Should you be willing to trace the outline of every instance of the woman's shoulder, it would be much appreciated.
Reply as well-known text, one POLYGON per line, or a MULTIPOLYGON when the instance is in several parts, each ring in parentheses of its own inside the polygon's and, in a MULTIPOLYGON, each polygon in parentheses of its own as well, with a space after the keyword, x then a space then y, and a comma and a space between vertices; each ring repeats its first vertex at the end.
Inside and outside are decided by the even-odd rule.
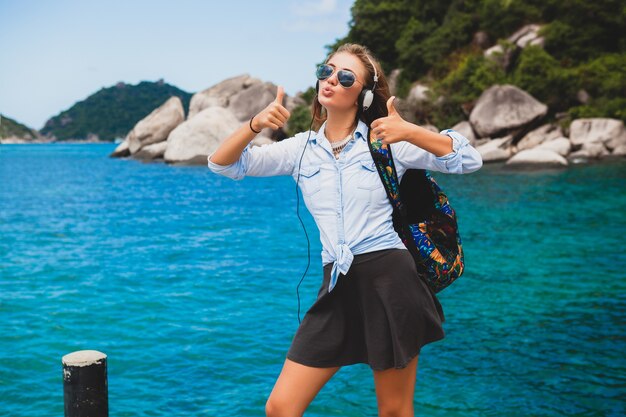
POLYGON ((307 131, 303 131, 296 134, 296 136, 311 137, 313 137, 317 135, 317 132, 314 130, 305 130, 307 131))
POLYGON ((293 136, 292 136, 282 140, 285 141, 291 141, 299 143, 303 143, 316 137, 317 133, 316 131, 312 130, 308 130, 306 131, 302 131, 297 133, 293 136))
POLYGON ((296 152, 306 144, 308 140, 315 137, 316 133, 315 131, 304 131, 296 133, 292 136, 279 140, 272 140, 271 142, 258 147, 258 150, 250 144, 247 146, 256 152, 289 152, 287 153, 296 152))

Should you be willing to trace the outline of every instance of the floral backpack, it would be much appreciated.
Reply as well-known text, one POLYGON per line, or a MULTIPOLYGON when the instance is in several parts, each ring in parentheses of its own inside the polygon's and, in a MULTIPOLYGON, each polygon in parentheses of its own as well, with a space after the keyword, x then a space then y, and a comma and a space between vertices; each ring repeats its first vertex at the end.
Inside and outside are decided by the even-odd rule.
POLYGON ((427 170, 419 169, 409 169, 405 172, 401 183, 399 183, 390 147, 376 139, 375 135, 370 131, 368 143, 371 154, 393 208, 393 220, 394 228, 413 257, 420 275, 425 276, 427 284, 436 293, 444 289, 462 275, 464 268, 464 258, 461 239, 457 224, 456 213, 449 203, 447 197, 427 170))

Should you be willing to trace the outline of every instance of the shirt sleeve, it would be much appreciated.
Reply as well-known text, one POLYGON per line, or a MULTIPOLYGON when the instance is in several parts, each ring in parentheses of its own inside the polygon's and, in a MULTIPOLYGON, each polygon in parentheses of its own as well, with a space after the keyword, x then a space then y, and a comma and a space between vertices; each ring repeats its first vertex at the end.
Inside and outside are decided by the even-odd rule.
POLYGON ((275 143, 267 144, 260 146, 247 145, 238 161, 229 165, 220 165, 215 163, 210 160, 215 151, 207 157, 208 167, 212 172, 237 180, 241 180, 246 176, 254 176, 261 177, 287 175, 291 175, 294 169, 295 165, 296 156, 306 137, 301 132, 294 136, 275 143))
POLYGON ((409 142, 405 141, 400 142, 392 146, 392 153, 396 164, 400 164, 406 169, 423 169, 436 171, 445 173, 462 174, 474 172, 481 168, 483 162, 480 153, 473 147, 469 144, 469 140, 459 133, 451 129, 441 130, 440 134, 448 135, 452 140, 453 151, 443 156, 437 156, 409 142))

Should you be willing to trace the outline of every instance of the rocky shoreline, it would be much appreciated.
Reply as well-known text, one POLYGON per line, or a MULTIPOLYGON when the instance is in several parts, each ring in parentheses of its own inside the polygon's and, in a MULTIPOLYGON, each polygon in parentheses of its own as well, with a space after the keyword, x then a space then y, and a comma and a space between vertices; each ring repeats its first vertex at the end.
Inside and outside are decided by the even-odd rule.
MULTIPOLYGON (((508 168, 558 167, 626 158, 626 130, 622 120, 607 118, 595 118, 575 119, 568 127, 556 122, 546 122, 548 107, 514 85, 494 85, 483 92, 468 114, 468 119, 450 127, 465 136, 480 153, 485 163, 504 162, 508 168)), ((180 98, 173 96, 137 123, 109 156, 119 158, 129 158, 146 162, 160 162, 177 165, 206 165, 208 155, 213 152, 226 137, 266 106, 276 95, 277 85, 243 74, 223 81, 192 96, 187 117, 180 98)), ((413 122, 421 104, 425 100, 427 87, 415 83, 406 99, 396 99, 398 110, 405 119, 413 122)), ((34 143, 106 143, 94 135, 83 141, 56 141, 43 136, 34 138, 11 137, 0 140, 1 144, 34 143)), ((276 132, 265 128, 252 142, 252 146, 261 146, 285 138, 288 125, 276 132)), ((296 108, 307 104, 299 94, 295 97, 285 96, 285 106, 291 113, 296 108)), ((427 125, 432 131, 440 131, 439 127, 427 125)), ((392 72, 390 83, 393 89, 395 76, 392 72)))
POLYGON ((467 137, 481 154, 484 162, 506 161, 507 166, 567 166, 572 163, 581 163, 608 158, 621 158, 626 156, 626 130, 621 120, 606 118, 595 118, 575 119, 566 130, 555 123, 541 124, 547 113, 547 107, 522 90, 512 85, 497 85, 490 88, 481 95, 470 115, 469 119, 452 127, 467 137))
MULTIPOLYGON (((190 103, 189 114, 185 117, 181 99, 172 97, 136 124, 123 141, 110 156, 115 157, 128 157, 144 161, 163 161, 169 164, 184 165, 206 165, 208 155, 216 149, 220 143, 242 124, 260 111, 275 97, 277 86, 243 74, 223 81, 207 89, 193 95, 190 103)), ((252 141, 253 145, 261 145, 271 143, 286 136, 283 130, 275 131, 265 129, 252 141)), ((306 104, 302 98, 285 96, 285 107, 291 112, 295 107, 306 104)))
MULTIPOLYGON (((537 167, 544 166, 565 167, 572 164, 626 157, 626 130, 621 120, 605 118, 577 119, 566 129, 554 123, 543 123, 549 108, 524 91, 512 85, 494 85, 483 92, 469 115, 469 120, 450 127, 464 135, 481 154, 485 163, 504 161, 509 167, 537 167)), ((274 84, 244 75, 225 80, 192 96, 189 114, 186 119, 181 100, 174 96, 136 124, 123 141, 110 156, 180 165, 205 165, 207 158, 227 136, 264 107, 275 96, 277 88, 274 84)), ((410 121, 416 105, 414 97, 420 93, 413 90, 406 100, 397 99, 399 112, 410 121)), ((273 131, 266 129, 253 140, 253 145, 261 146, 286 136, 283 131, 273 131)), ((286 97, 285 104, 289 111, 306 102, 298 97, 286 97)), ((438 127, 430 126, 433 130, 438 131, 438 127)))
POLYGON ((53 143, 58 144, 91 144, 95 143, 108 144, 112 143, 111 141, 97 140, 99 139, 89 140, 61 140, 51 139, 44 136, 38 139, 29 139, 21 137, 11 136, 4 138, 0 139, 0 145, 3 144, 49 144, 53 143))
MULTIPOLYGON (((549 107, 515 85, 492 85, 473 103, 463 110, 468 119, 450 127, 466 136, 482 156, 485 163, 504 162, 507 167, 566 167, 572 164, 587 163, 626 157, 626 131, 622 120, 605 118, 574 119, 569 125, 561 122, 558 113, 555 117, 557 123, 548 119, 549 107)), ((206 164, 206 157, 216 149, 221 141, 260 110, 276 96, 276 85, 243 75, 228 79, 192 96, 189 113, 186 120, 179 100, 171 99, 138 123, 111 156, 163 161, 172 164, 206 164)), ((484 50, 484 56, 496 63, 506 70, 523 49, 535 45, 542 47, 545 39, 540 35, 541 25, 529 24, 517 30, 503 42, 484 50)), ((429 101, 429 87, 415 82, 406 99, 396 99, 396 106, 402 117, 411 122, 415 122, 422 106, 429 101)), ((254 139, 252 145, 262 145, 287 136, 283 131, 274 132, 266 130, 254 139)), ((299 94, 293 98, 286 97, 285 105, 291 113, 295 107, 306 104, 299 94)), ((393 70, 389 77, 390 92, 395 95, 399 70, 393 70)), ((485 32, 477 32, 475 40, 483 50, 487 44, 485 32)), ((436 132, 450 126, 426 126, 436 132)), ((583 89, 579 93, 583 102, 588 95, 583 89)), ((438 97, 435 102, 446 98, 438 97)))

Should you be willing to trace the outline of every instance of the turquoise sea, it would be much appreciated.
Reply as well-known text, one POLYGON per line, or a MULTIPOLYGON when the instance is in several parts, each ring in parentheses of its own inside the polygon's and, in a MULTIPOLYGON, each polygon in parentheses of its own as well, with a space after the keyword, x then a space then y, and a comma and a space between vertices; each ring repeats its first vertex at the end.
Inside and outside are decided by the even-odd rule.
MULTIPOLYGON (((75 350, 92 349, 107 353, 110 416, 261 416, 298 324, 296 287, 307 265, 307 242, 296 214, 295 185, 289 177, 251 178, 238 182, 214 175, 205 167, 179 167, 107 158, 115 144, 49 144, 41 145, 0 145, 0 416, 63 416, 62 356, 75 350)), ((533 172, 508 171, 499 163, 465 176, 435 174, 458 213, 466 257, 466 272, 458 281, 438 295, 446 314, 445 339, 425 346, 420 356, 415 396, 416 416, 626 416, 626 249, 626 160, 616 162, 533 172)), ((377 416, 372 372, 366 364, 345 367, 322 389, 305 416, 377 416)), ((311 242, 311 267, 300 288, 301 317, 314 300, 321 281, 320 241, 314 224, 301 202, 300 206, 311 242)))

